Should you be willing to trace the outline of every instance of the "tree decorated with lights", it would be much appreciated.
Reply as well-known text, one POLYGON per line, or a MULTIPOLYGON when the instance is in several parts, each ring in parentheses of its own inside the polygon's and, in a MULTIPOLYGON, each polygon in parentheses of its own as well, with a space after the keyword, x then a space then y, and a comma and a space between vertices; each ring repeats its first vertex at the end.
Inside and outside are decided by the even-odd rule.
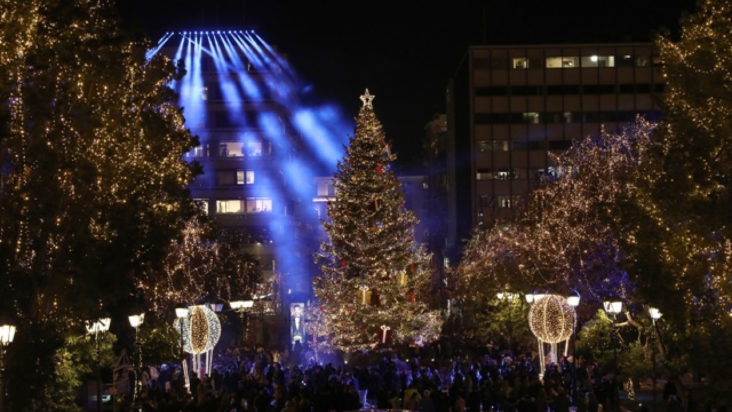
MULTIPOLYGON (((14 399, 14 409, 23 410, 32 399, 38 399, 58 371, 53 355, 69 335, 83 330, 83 320, 98 317, 100 310, 124 312, 135 286, 135 277, 146 267, 160 261, 169 242, 194 207, 185 188, 195 174, 182 157, 196 142, 185 128, 181 110, 173 105, 173 93, 166 85, 178 75, 173 64, 162 56, 145 60, 146 44, 126 42, 116 25, 108 2, 93 0, 3 0, 0 4, 0 220, 0 312, 14 316, 19 326, 15 344, 25 350, 14 353, 6 366, 13 378, 9 392, 14 399)), ((57 409, 35 405, 41 409, 57 409)))
POLYGON ((674 330, 668 337, 666 359, 688 359, 686 366, 704 374, 724 391, 732 388, 728 365, 717 360, 732 358, 731 345, 719 343, 732 341, 732 214, 732 48, 732 5, 724 1, 706 0, 699 3, 697 12, 682 20, 682 33, 679 41, 661 37, 658 41, 666 90, 663 102, 665 118, 654 134, 653 144, 633 177, 635 192, 612 219, 618 232, 624 231, 622 246, 626 254, 624 263, 632 274, 642 300, 660 309, 664 313, 663 324, 674 330))
POLYGON ((596 305, 610 297, 630 298, 633 287, 626 272, 621 265, 623 256, 618 237, 608 219, 626 199, 631 188, 626 185, 629 174, 637 168, 651 140, 654 126, 641 118, 619 133, 602 132, 600 136, 584 139, 576 143, 566 152, 554 159, 556 174, 545 179, 541 187, 532 193, 518 221, 477 233, 466 248, 460 265, 457 269, 459 291, 479 308, 484 308, 483 302, 501 292, 530 292, 536 289, 565 295, 576 289, 586 302, 596 305))
POLYGON ((261 276, 258 263, 254 257, 244 253, 234 237, 221 234, 216 238, 212 227, 200 218, 194 217, 186 223, 181 232, 180 237, 171 241, 167 249, 161 268, 148 270, 138 279, 137 286, 142 293, 149 309, 163 319, 172 318, 175 307, 182 304, 191 305, 237 300, 254 295, 255 288, 261 276))
POLYGON ((361 98, 363 104, 356 119, 356 127, 345 157, 338 165, 334 183, 337 199, 328 205, 328 220, 323 223, 328 236, 316 258, 322 272, 314 281, 314 292, 318 299, 318 311, 322 312, 327 321, 332 345, 337 349, 348 351, 375 347, 380 344, 411 343, 417 340, 431 340, 437 336, 441 323, 438 312, 429 309, 427 301, 431 287, 429 266, 430 256, 414 241, 414 228, 418 222, 414 214, 404 208, 404 195, 390 164, 395 158, 384 139, 384 134, 372 106, 373 96, 367 91, 361 98))

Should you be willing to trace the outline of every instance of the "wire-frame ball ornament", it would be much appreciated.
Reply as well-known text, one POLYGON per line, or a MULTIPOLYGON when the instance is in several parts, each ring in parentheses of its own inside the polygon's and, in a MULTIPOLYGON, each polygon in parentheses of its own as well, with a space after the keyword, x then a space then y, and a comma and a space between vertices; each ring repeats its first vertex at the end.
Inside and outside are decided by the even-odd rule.
POLYGON ((548 343, 557 343, 565 341, 570 338, 574 330, 576 319, 576 313, 563 296, 548 294, 533 303, 530 309, 528 317, 529 325, 532 332, 540 341, 548 343))
POLYGON ((174 320, 174 326, 175 330, 182 331, 183 339, 183 350, 194 355, 204 353, 214 348, 221 336, 221 324, 215 312, 205 306, 199 305, 189 307, 190 312, 190 316, 174 320))

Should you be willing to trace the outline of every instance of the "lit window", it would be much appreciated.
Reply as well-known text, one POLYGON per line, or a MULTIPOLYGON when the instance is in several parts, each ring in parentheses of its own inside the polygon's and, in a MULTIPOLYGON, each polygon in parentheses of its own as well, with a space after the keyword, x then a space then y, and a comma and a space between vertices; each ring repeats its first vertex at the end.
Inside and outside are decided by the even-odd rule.
POLYGON ((238 185, 247 184, 253 184, 254 182, 254 171, 248 170, 237 170, 236 175, 236 182, 238 185))
POLYGON ((198 198, 194 199, 193 198, 193 202, 204 212, 204 214, 208 215, 208 199, 198 198))
POLYGON ((247 198, 246 203, 246 213, 251 213, 272 212, 272 200, 268 198, 247 198))
POLYGON ((507 140, 480 140, 478 144, 480 152, 497 151, 509 151, 509 144, 507 140))
POLYGON ((204 157, 204 150, 203 146, 198 146, 194 148, 189 152, 188 153, 188 157, 192 157, 197 158, 204 157))
POLYGON ((262 154, 262 148, 263 146, 261 141, 248 141, 247 144, 247 155, 250 156, 261 156, 262 154))
POLYGON ((329 192, 329 182, 325 181, 319 181, 317 184, 317 196, 328 196, 329 192))
POLYGON ((493 173, 490 171, 480 171, 476 172, 476 179, 479 180, 489 180, 493 178, 493 173))
POLYGON ((243 147, 244 147, 243 143, 237 142, 223 142, 219 144, 219 151, 220 157, 244 157, 243 147))
POLYGON ((529 67, 529 62, 528 58, 524 57, 521 57, 517 58, 513 58, 512 61, 512 67, 515 69, 528 69, 529 67))
POLYGON ((579 60, 577 56, 564 56, 562 57, 547 57, 545 62, 546 64, 546 68, 574 68, 579 66, 579 60))
POLYGON ((523 115, 523 119, 525 123, 536 124, 538 124, 540 120, 540 114, 537 112, 524 112, 523 115))
POLYGON ((498 196, 498 207, 501 208, 513 208, 517 207, 520 197, 521 196, 515 195, 511 196, 505 195, 503 196, 498 196))
POLYGON ((244 212, 244 201, 236 199, 238 200, 216 200, 216 208, 217 214, 240 214, 244 212))
POLYGON ((583 56, 581 60, 582 67, 615 67, 615 56, 604 56, 592 55, 590 56, 583 56))
POLYGON ((571 123, 572 121, 572 112, 563 112, 563 118, 565 123, 571 123))

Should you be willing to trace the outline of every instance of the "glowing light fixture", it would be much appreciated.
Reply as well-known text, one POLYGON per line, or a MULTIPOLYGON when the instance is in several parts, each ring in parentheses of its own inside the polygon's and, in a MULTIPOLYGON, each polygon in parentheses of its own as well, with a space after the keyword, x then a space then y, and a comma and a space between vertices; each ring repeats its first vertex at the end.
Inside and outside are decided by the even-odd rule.
POLYGON ((92 322, 87 321, 86 325, 86 329, 89 334, 95 334, 109 330, 111 320, 108 316, 107 318, 101 318, 96 321, 92 322))
POLYGON ((529 312, 528 318, 531 331, 540 341, 555 344, 569 339, 573 332, 576 320, 576 315, 574 309, 569 305, 563 296, 549 294, 551 295, 545 295, 540 299, 536 299, 529 312))
POLYGON ((144 321, 145 313, 139 313, 141 314, 132 315, 128 316, 128 318, 130 325, 134 328, 138 328, 144 321))
POLYGON ((574 293, 576 294, 567 297, 566 299, 568 304, 572 307, 575 308, 579 305, 581 298, 579 294, 575 289, 574 293))
POLYGON ((649 314, 652 319, 654 322, 662 317, 662 312, 660 312, 658 308, 651 307, 650 309, 649 307, 649 314))
POLYGON ((621 301, 604 301, 603 304, 604 309, 607 313, 615 315, 619 314, 622 310, 623 305, 621 301))
POLYGON ((0 326, 0 343, 2 346, 6 346, 13 342, 16 329, 14 325, 5 324, 5 325, 0 326))
POLYGON ((593 62, 597 62, 598 60, 598 56, 596 55, 592 55, 591 57, 590 55, 590 60, 593 62))
POLYGON ((253 307, 254 301, 250 299, 246 300, 242 300, 232 301, 229 303, 231 308, 234 310, 247 309, 253 307))
POLYGON ((177 307, 175 310, 176 316, 178 319, 187 317, 189 313, 189 309, 184 307, 177 307))
POLYGON ((183 351, 196 355, 206 352, 214 348, 221 335, 221 324, 215 312, 203 305, 191 306, 188 310, 190 317, 180 317, 174 321, 174 328, 180 331, 182 336, 183 351))

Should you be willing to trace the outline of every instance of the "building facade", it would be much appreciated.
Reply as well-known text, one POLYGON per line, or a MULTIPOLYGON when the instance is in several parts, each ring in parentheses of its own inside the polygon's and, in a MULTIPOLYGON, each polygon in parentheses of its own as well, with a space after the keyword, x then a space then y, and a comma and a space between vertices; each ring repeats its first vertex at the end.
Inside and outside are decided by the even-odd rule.
POLYGON ((660 116, 659 96, 663 91, 663 80, 657 58, 651 43, 622 43, 618 44, 577 44, 510 46, 472 46, 449 85, 447 94, 449 154, 455 161, 457 194, 454 208, 458 217, 457 232, 464 242, 475 227, 488 227, 515 217, 516 212, 543 175, 557 175, 563 173, 554 164, 552 155, 568 149, 574 141, 600 133, 601 127, 611 132, 632 121, 640 114, 653 121, 660 116))

